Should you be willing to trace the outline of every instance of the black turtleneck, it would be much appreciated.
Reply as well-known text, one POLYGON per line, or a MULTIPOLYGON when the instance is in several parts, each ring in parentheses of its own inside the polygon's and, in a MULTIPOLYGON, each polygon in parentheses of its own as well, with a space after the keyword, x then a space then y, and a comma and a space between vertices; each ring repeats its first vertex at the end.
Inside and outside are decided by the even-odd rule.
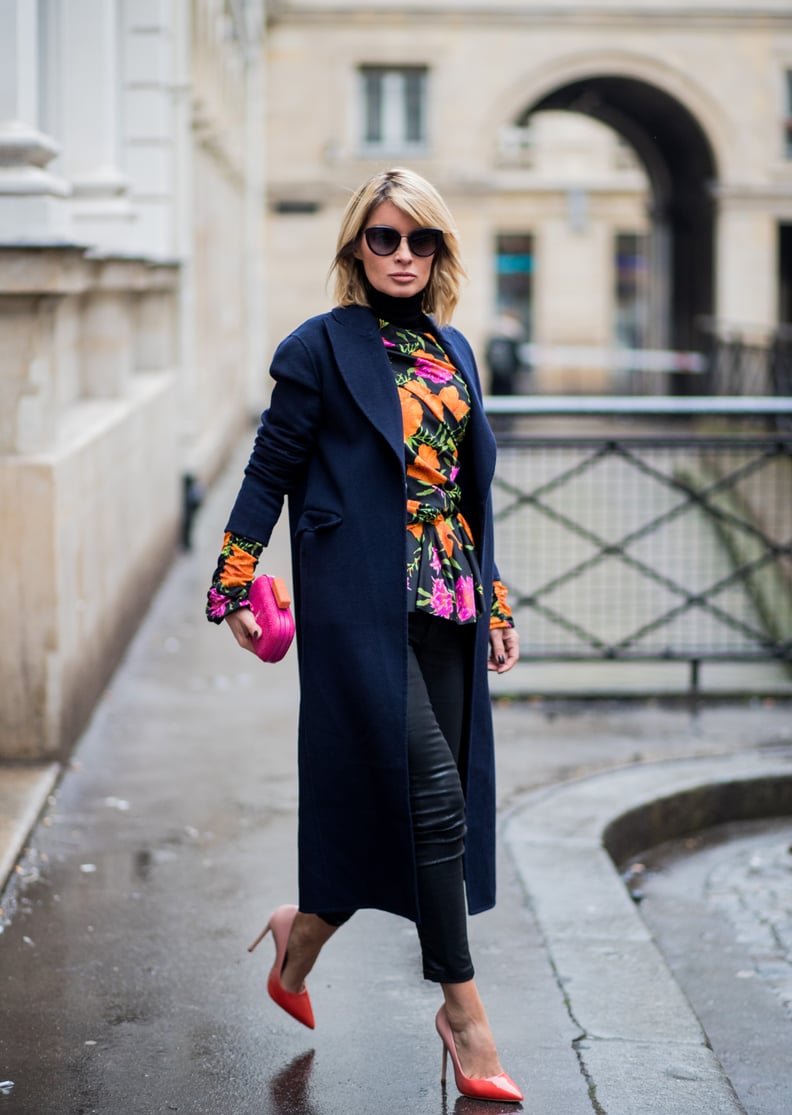
POLYGON ((414 330, 422 331, 426 330, 426 320, 421 308, 423 300, 423 292, 405 297, 397 297, 386 294, 374 288, 370 283, 366 282, 366 288, 370 306, 378 317, 392 324, 414 330))

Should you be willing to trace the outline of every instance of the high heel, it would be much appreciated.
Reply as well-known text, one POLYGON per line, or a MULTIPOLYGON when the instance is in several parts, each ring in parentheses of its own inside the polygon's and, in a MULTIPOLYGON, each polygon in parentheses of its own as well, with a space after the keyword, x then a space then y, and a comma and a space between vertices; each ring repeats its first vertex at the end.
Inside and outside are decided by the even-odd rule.
POLYGON ((450 1053, 457 1088, 462 1095, 475 1099, 518 1103, 525 1097, 512 1079, 504 1072, 488 1078, 469 1078, 462 1071, 451 1027, 445 1012, 445 1007, 441 1006, 435 1020, 436 1028, 443 1045, 441 1083, 445 1085, 446 1079, 447 1058, 450 1053))
POLYGON ((272 1000, 297 1021, 311 1029, 316 1028, 311 1002, 306 988, 297 993, 290 992, 282 986, 281 975, 285 962, 288 942, 291 929, 298 910, 296 905, 283 905, 275 910, 263 930, 248 948, 249 953, 253 951, 270 930, 272 934, 276 951, 275 960, 268 976, 267 989, 272 1000))

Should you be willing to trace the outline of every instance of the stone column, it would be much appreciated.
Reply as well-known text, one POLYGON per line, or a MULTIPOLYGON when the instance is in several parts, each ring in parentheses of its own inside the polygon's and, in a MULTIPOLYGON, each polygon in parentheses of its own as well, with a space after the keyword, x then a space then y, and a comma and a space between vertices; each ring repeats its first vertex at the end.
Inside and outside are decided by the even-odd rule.
POLYGON ((69 192, 69 184, 45 169, 58 152, 57 143, 39 129, 38 83, 39 79, 39 6, 30 0, 0 0, 0 163, 0 241, 11 242, 27 241, 48 242, 64 238, 67 229, 65 208, 62 200, 69 192))
MULTIPOLYGON (((536 339, 540 345, 609 346, 611 342, 610 328, 613 315, 612 240, 608 223, 570 219, 576 214, 549 217, 543 222, 537 245, 540 258, 536 296, 536 339), (597 283, 570 282, 569 275, 599 275, 603 278, 597 283)), ((534 379, 538 390, 554 393, 595 393, 606 387, 608 371, 596 367, 578 368, 540 367, 534 368, 534 379)))
POLYGON ((777 323, 778 303, 777 221, 774 215, 771 200, 756 193, 721 188, 717 224, 717 275, 716 316, 719 321, 734 329, 772 331, 777 323))
POLYGON ((62 162, 73 191, 69 208, 75 238, 107 252, 119 253, 129 250, 135 212, 127 196, 128 182, 120 167, 120 118, 121 76, 119 70, 121 34, 117 0, 59 0, 58 54, 63 78, 59 92, 60 135, 64 150, 62 162))
MULTIPOLYGON (((179 251, 175 227, 181 216, 185 183, 177 162, 176 105, 189 87, 189 76, 177 87, 174 58, 180 50, 189 51, 189 38, 180 43, 180 14, 185 7, 189 18, 190 0, 119 0, 123 57, 123 159, 132 183, 131 197, 138 216, 134 233, 134 250, 137 255, 172 258, 179 251)), ((189 209, 183 219, 189 219, 189 209)))

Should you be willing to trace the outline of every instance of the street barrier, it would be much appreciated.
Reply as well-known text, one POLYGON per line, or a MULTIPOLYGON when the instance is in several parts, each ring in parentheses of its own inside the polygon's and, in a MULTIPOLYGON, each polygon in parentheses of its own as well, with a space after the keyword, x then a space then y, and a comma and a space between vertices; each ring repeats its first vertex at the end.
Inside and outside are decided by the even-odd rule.
POLYGON ((656 660, 689 662, 691 690, 698 689, 700 663, 775 660, 792 674, 792 433, 774 427, 792 416, 792 400, 775 398, 489 397, 486 402, 499 445, 498 467, 493 489, 497 552, 501 575, 508 584, 521 634, 521 661, 656 660))

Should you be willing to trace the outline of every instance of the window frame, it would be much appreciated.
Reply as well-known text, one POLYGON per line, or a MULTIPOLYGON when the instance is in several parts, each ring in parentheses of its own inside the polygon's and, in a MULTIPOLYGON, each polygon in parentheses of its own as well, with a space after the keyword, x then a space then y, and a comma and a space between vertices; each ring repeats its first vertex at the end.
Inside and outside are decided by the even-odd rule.
POLYGON ((492 242, 494 290, 494 319, 505 313, 515 314, 522 324, 526 342, 532 338, 535 324, 536 304, 537 233, 534 227, 518 228, 494 228, 492 242), (501 261, 506 258, 528 261, 528 265, 504 268, 501 261), (502 282, 508 275, 518 282, 502 282))
POLYGON ((402 154, 415 156, 425 154, 429 148, 429 102, 430 68, 424 64, 374 64, 367 62, 357 66, 358 118, 358 147, 364 156, 397 155, 402 154), (410 93, 409 79, 412 75, 418 79, 416 105, 419 137, 410 137, 410 93), (379 118, 376 122, 371 110, 374 85, 369 85, 375 78, 379 79, 379 105, 376 110, 379 118), (372 136, 372 123, 379 123, 379 137, 372 136))
POLYGON ((650 235, 647 229, 633 229, 619 226, 612 229, 613 307, 611 332, 613 347, 631 350, 643 350, 649 345, 650 284, 650 235), (628 256, 634 261, 634 266, 627 267, 620 262, 628 256), (634 336, 628 339, 625 334, 626 329, 634 330, 634 336))

